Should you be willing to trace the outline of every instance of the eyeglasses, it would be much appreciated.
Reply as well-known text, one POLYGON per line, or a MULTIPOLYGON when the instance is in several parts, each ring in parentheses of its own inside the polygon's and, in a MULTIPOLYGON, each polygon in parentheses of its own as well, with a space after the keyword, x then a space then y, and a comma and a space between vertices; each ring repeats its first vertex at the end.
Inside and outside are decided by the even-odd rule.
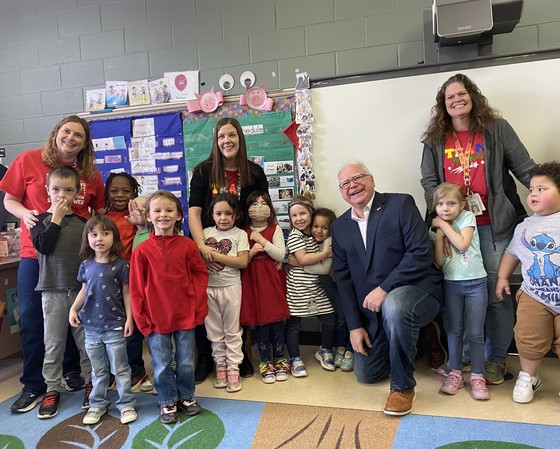
POLYGON ((342 182, 338 185, 339 189, 344 190, 348 189, 350 186, 351 182, 358 183, 362 183, 365 177, 372 177, 372 175, 367 173, 362 173, 360 174, 354 175, 354 176, 342 182))

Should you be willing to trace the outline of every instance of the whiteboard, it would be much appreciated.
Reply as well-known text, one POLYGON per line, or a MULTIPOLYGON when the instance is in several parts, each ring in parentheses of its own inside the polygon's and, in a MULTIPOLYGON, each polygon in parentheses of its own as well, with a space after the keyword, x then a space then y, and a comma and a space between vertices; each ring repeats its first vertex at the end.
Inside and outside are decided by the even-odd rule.
MULTIPOLYGON (((313 170, 316 176, 316 205, 331 208, 339 215, 349 207, 342 199, 336 184, 336 174, 344 163, 356 159, 363 161, 373 173, 377 192, 410 192, 423 216, 426 206, 420 180, 420 166, 422 151, 421 137, 428 123, 438 87, 459 70, 453 71, 311 89, 313 110, 315 117, 312 151, 313 170)), ((464 70, 460 70, 474 81, 488 99, 491 106, 497 108, 513 127, 536 163, 560 159, 558 148, 560 139, 560 58, 464 70)), ((518 192, 524 203, 528 191, 519 185, 518 192)))

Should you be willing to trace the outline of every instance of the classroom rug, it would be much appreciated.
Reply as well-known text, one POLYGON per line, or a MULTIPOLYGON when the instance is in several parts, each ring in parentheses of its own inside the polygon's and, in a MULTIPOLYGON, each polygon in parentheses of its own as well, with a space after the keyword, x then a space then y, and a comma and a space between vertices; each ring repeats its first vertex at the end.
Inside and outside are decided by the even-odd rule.
MULTIPOLYGON (((284 448, 313 449, 431 449, 555 449, 559 447, 560 427, 492 421, 413 415, 397 418, 385 416, 382 412, 223 399, 198 398, 203 410, 201 414, 191 418, 180 413, 180 422, 174 425, 165 425, 160 422, 156 395, 137 394, 138 420, 130 425, 121 425, 117 409, 111 407, 108 414, 95 427, 81 424, 84 413, 81 409, 82 392, 70 393, 63 391, 61 395, 59 414, 54 418, 45 420, 36 418, 37 408, 25 414, 11 414, 9 408, 15 397, 0 404, 0 449, 57 449, 61 448, 98 449, 155 449, 280 449, 284 448)), ((115 400, 116 392, 110 392, 109 400, 115 400)))

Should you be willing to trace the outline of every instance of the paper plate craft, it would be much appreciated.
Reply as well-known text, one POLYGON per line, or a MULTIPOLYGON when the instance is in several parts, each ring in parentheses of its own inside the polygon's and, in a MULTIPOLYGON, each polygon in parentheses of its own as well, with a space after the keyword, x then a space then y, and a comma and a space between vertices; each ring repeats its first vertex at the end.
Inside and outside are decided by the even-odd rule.
POLYGON ((189 112, 199 112, 201 111, 207 113, 214 112, 218 107, 222 105, 224 101, 222 91, 214 92, 214 86, 210 91, 206 91, 201 94, 195 93, 196 99, 192 100, 187 100, 187 108, 189 112))
POLYGON ((265 83, 261 85, 248 88, 245 94, 240 95, 240 105, 246 105, 253 109, 266 111, 270 111, 273 106, 274 100, 268 97, 266 92, 266 88, 265 83))

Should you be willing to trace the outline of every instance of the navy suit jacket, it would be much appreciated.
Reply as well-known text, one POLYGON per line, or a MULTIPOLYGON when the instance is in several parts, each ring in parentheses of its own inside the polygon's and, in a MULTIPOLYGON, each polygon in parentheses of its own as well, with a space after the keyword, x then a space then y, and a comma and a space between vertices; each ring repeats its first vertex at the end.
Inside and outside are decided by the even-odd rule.
POLYGON ((413 197, 407 194, 376 192, 372 203, 367 226, 367 248, 365 248, 358 225, 351 217, 351 208, 334 221, 331 227, 333 242, 333 272, 342 306, 349 329, 365 328, 371 337, 375 337, 380 321, 380 314, 365 309, 362 304, 367 294, 379 286, 388 293, 400 286, 415 285, 442 301, 441 272, 433 265, 433 246, 425 223, 416 206, 413 197))

